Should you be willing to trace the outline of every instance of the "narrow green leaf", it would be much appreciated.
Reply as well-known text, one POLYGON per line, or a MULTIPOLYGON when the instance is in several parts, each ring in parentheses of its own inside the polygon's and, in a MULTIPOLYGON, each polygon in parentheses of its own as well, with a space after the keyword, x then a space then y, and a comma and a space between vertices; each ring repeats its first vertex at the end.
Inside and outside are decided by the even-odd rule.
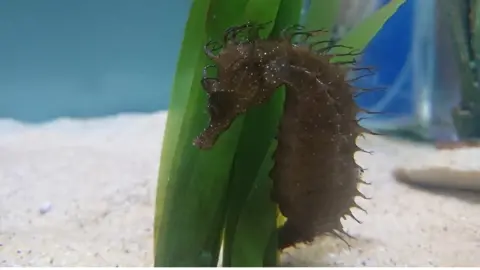
POLYGON ((332 31, 336 21, 339 12, 341 1, 311 0, 311 3, 306 15, 305 27, 310 30, 323 29, 328 30, 328 32, 317 37, 312 37, 312 40, 327 40, 331 37, 332 31))
POLYGON ((158 228, 162 215, 161 207, 157 206, 165 201, 165 193, 168 182, 168 178, 173 162, 173 158, 178 142, 179 136, 190 96, 190 91, 201 54, 201 45, 204 39, 203 26, 202 22, 205 20, 209 4, 209 0, 195 0, 192 5, 189 18, 186 25, 185 33, 179 58, 177 65, 176 75, 171 93, 171 97, 164 135, 157 188, 157 201, 154 236, 155 234, 155 243, 158 236, 158 228), (196 59, 192 66, 192 59, 196 59))
POLYGON ((279 6, 280 6, 281 0, 249 0, 245 10, 244 19, 246 21, 252 20, 258 23, 266 23, 271 21, 272 23, 266 27, 262 34, 268 37, 273 27, 273 23, 276 18, 279 6))
POLYGON ((208 12, 208 17, 207 21, 206 28, 208 35, 208 39, 218 40, 222 40, 225 29, 233 25, 244 23, 243 15, 249 0, 231 0, 227 1, 223 0, 211 0, 210 8, 208 12))
POLYGON ((207 39, 205 32, 212 36, 221 36, 225 28, 241 21, 242 11, 237 10, 225 13, 229 8, 242 6, 246 0, 228 1, 228 6, 223 1, 194 0, 186 30, 175 80, 165 136, 159 175, 156 207, 155 242, 155 266, 216 266, 217 262, 221 236, 226 209, 226 194, 231 166, 243 120, 241 116, 220 139, 212 150, 202 151, 192 146, 192 141, 202 130, 206 126, 208 118, 206 112, 206 96, 200 85, 203 67, 209 62, 202 50, 207 39))
POLYGON ((275 23, 274 27, 271 34, 273 36, 278 36, 283 29, 291 25, 299 23, 303 6, 303 1, 286 0, 282 0, 279 6, 275 23))
MULTIPOLYGON (((250 250, 253 254, 266 247, 239 246, 234 250, 231 246, 237 237, 237 231, 245 229, 237 226, 239 215, 242 209, 247 201, 247 197, 259 172, 262 161, 268 150, 268 144, 275 136, 278 127, 279 119, 283 105, 283 91, 279 90, 271 100, 263 106, 256 108, 252 108, 247 114, 236 154, 231 183, 229 194, 229 208, 225 234, 224 253, 224 266, 238 266, 242 264, 231 265, 230 260, 234 258, 238 252, 243 253, 242 249, 250 250)), ((262 267, 261 261, 257 266, 262 267)), ((268 193, 264 195, 270 197, 268 193)), ((256 206, 262 208, 262 205, 256 206)), ((273 211, 277 211, 274 207, 273 211)), ((234 260, 238 262, 241 260, 234 260)))
MULTIPOLYGON (((164 179, 169 172, 173 161, 172 156, 175 151, 184 117, 186 111, 194 76, 197 71, 195 63, 198 63, 201 53, 201 47, 204 40, 203 22, 205 19, 210 0, 195 0, 192 5, 189 18, 186 25, 184 38, 182 43, 182 47, 177 65, 177 69, 173 87, 166 124, 160 165, 159 178, 164 179), (192 65, 192 59, 198 60, 192 65)), ((159 181, 158 190, 160 192, 157 198, 162 198, 164 189, 163 185, 167 183, 159 181)))
MULTIPOLYGON (((269 172, 273 166, 274 162, 269 154, 273 152, 277 145, 276 140, 270 140, 273 141, 267 151, 251 190, 247 202, 242 209, 238 224, 238 228, 235 235, 235 240, 232 248, 235 252, 231 262, 233 266, 252 267, 264 266, 265 249, 268 247, 272 234, 276 229, 276 204, 271 200, 269 195, 271 191, 273 183, 269 177, 269 172)), ((276 254, 277 251, 277 245, 271 247, 276 254)))
MULTIPOLYGON (((225 232, 224 251, 223 261, 225 266, 234 266, 255 265, 259 267, 263 266, 263 262, 260 258, 265 251, 266 245, 257 245, 258 242, 253 241, 249 243, 248 239, 258 238, 256 232, 248 237, 251 227, 241 225, 249 223, 238 219, 243 207, 251 207, 252 202, 247 198, 259 174, 266 174, 260 167, 266 155, 271 159, 273 155, 268 149, 277 132, 280 117, 283 110, 284 89, 279 89, 269 102, 259 107, 252 108, 246 115, 240 140, 237 149, 229 194, 229 208, 225 232), (249 254, 255 258, 244 262, 245 254, 249 254), (237 240, 243 244, 234 244, 237 240)), ((271 35, 278 36, 281 30, 290 25, 298 23, 302 6, 302 1, 283 0, 279 4, 278 10, 271 35)), ((276 208, 270 204, 254 205, 265 213, 269 211, 276 216, 276 208)), ((258 219, 255 212, 251 216, 243 214, 241 219, 258 219)), ((262 231, 262 236, 269 237, 272 232, 270 228, 266 231, 262 231)), ((274 246, 269 251, 275 258, 278 250, 274 246)), ((270 192, 261 189, 257 192, 266 192, 262 195, 270 199, 270 192)), ((268 224, 262 228, 267 228, 270 221, 264 221, 268 224)))
MULTIPOLYGON (((367 18, 345 35, 339 43, 346 46, 352 47, 360 51, 364 49, 376 34, 383 26, 386 22, 397 10, 406 0, 391 0, 390 2, 371 15, 367 18)), ((349 61, 353 60, 354 56, 339 56, 332 59, 332 62, 343 61, 349 61)), ((331 50, 331 54, 340 53, 345 53, 345 49, 337 47, 331 50)))

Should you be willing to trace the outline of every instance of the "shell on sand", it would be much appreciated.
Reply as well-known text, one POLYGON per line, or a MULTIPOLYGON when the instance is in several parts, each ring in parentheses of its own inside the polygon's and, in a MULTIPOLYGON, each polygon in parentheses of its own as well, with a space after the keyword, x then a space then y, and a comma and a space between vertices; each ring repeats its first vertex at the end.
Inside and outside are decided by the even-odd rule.
POLYGON ((427 187, 449 188, 476 191, 480 191, 480 171, 468 171, 458 170, 446 167, 430 167, 432 168, 418 169, 412 169, 398 168, 393 171, 394 177, 399 181, 411 184, 415 184, 427 187))
POLYGON ((438 144, 436 148, 430 148, 423 146, 419 146, 419 149, 424 148, 429 148, 422 152, 412 153, 412 158, 406 162, 397 165, 392 172, 395 179, 401 182, 428 187, 444 188, 465 190, 476 191, 480 191, 480 148, 476 147, 458 147, 442 148, 438 149, 438 144))

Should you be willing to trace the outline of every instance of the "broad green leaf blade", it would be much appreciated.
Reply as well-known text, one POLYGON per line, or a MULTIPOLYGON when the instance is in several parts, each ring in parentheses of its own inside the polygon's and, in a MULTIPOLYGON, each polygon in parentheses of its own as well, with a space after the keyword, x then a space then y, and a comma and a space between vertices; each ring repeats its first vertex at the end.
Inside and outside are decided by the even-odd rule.
POLYGON ((281 0, 249 0, 245 10, 244 18, 245 22, 251 20, 257 23, 263 23, 272 22, 267 26, 263 32, 264 37, 268 36, 272 30, 277 14, 278 10, 281 0))
POLYGON ((305 27, 311 30, 324 29, 329 32, 322 34, 317 37, 312 37, 311 40, 327 40, 331 38, 333 27, 335 24, 340 7, 341 1, 312 0, 306 14, 305 27))
MULTIPOLYGON (((357 50, 362 51, 368 44, 376 34, 383 26, 386 22, 397 10, 406 0, 392 0, 367 18, 345 35, 339 43, 343 45, 355 48, 357 50)), ((339 56, 332 59, 332 62, 345 61, 349 61, 353 60, 354 56, 339 56)), ((346 53, 344 48, 335 47, 330 51, 332 54, 339 53, 346 53)))
MULTIPOLYGON (((185 33, 190 33, 185 35, 182 43, 182 47, 177 65, 177 69, 173 87, 166 124, 162 149, 159 174, 159 178, 165 179, 169 172, 173 161, 172 156, 175 151, 184 117, 190 95, 190 90, 194 81, 193 78, 195 75, 197 66, 192 64, 192 59, 198 60, 194 63, 198 63, 202 53, 201 50, 202 42, 205 40, 203 31, 204 27, 202 23, 205 19, 205 15, 209 5, 210 0, 195 0, 190 11, 190 16, 186 24, 185 33)), ((164 196, 163 191, 165 190, 163 186, 168 182, 159 180, 157 198, 162 199, 164 196)), ((155 229, 155 240, 157 236, 155 229)))
POLYGON ((208 35, 208 39, 218 40, 222 40, 224 32, 227 28, 233 25, 245 23, 243 19, 243 15, 249 0, 231 0, 227 1, 223 0, 211 0, 210 8, 208 14, 206 28, 208 35))
MULTIPOLYGON (((274 163, 272 156, 268 154, 275 150, 277 143, 274 139, 264 158, 247 200, 241 212, 238 223, 232 250, 235 252, 231 262, 233 266, 254 267, 264 266, 264 257, 270 241, 276 229, 276 204, 269 197, 273 184, 269 176, 269 172, 272 168, 274 163)), ((275 255, 278 247, 274 245, 272 249, 275 255)))
POLYGON ((241 6, 246 0, 229 1, 228 7, 224 1, 194 0, 187 26, 176 75, 169 112, 169 124, 166 130, 159 175, 156 209, 155 266, 216 266, 226 208, 226 195, 231 167, 243 119, 240 117, 220 139, 212 150, 202 151, 192 146, 192 141, 203 129, 207 124, 206 103, 206 96, 200 85, 202 70, 209 61, 201 50, 207 39, 205 32, 212 36, 221 36, 226 28, 241 21, 243 11, 225 12, 229 6, 241 6))
POLYGON ((300 22, 301 13, 303 5, 303 1, 282 0, 279 6, 275 23, 274 27, 271 33, 272 36, 278 36, 283 29, 291 25, 296 24, 300 22))
MULTIPOLYGON (((200 60, 202 42, 205 40, 203 31, 204 27, 202 23, 205 20, 210 0, 197 0, 193 2, 185 30, 185 35, 182 43, 182 47, 177 65, 176 76, 174 80, 173 90, 171 92, 171 97, 164 135, 159 173, 159 180, 157 184, 157 196, 154 238, 156 244, 158 236, 158 227, 162 217, 162 204, 164 204, 166 194, 166 187, 168 183, 168 178, 173 162, 173 158, 178 142, 179 136, 190 96, 190 91, 193 85, 195 73, 200 60), (192 66, 192 59, 196 60, 192 66)), ((158 247, 155 243, 155 249, 158 247)))
MULTIPOLYGON (((259 107, 251 109, 246 115, 240 140, 237 149, 229 194, 229 208, 225 232, 224 253, 224 266, 234 266, 255 265, 259 267, 263 266, 263 262, 260 258, 267 247, 263 244, 259 245, 254 239, 250 243, 248 239, 258 238, 255 231, 249 237, 250 228, 241 224, 247 224, 249 219, 259 219, 253 212, 251 216, 243 214, 242 219, 247 219, 247 221, 238 220, 243 207, 251 207, 252 202, 247 199, 259 174, 269 173, 261 170, 260 168, 266 155, 271 159, 272 155, 268 150, 277 132, 280 117, 283 110, 284 89, 279 89, 269 102, 259 107), (243 260, 249 256, 245 254, 250 254, 254 259, 243 260), (233 244, 238 242, 243 244, 233 244)), ((285 0, 280 2, 271 36, 278 36, 281 30, 290 25, 298 23, 302 6, 302 1, 295 1, 285 0)), ((254 205, 265 213, 269 211, 276 216, 277 209, 270 204, 254 205)), ((267 222, 267 226, 262 228, 269 228, 267 231, 263 231, 262 235, 267 238, 272 233, 268 225, 270 221, 262 219, 267 222)), ((275 246, 268 251, 274 259, 278 253, 275 246)), ((262 195, 270 199, 270 190, 262 195)), ((266 190, 258 190, 262 192, 266 190)))
MULTIPOLYGON (((248 245, 246 246, 237 246, 235 250, 231 246, 237 237, 237 231, 245 229, 238 226, 238 219, 240 213, 247 202, 247 197, 259 172, 262 161, 266 154, 268 149, 268 145, 275 136, 278 126, 280 115, 283 108, 283 91, 279 90, 269 102, 263 106, 258 108, 253 108, 247 114, 236 154, 229 194, 229 209, 225 232, 224 257, 224 266, 239 266, 243 264, 230 265, 231 258, 237 262, 242 262, 234 259, 238 251, 241 255, 246 249, 253 253, 257 253, 266 247, 248 245)), ((261 268, 262 264, 261 260, 257 266, 261 268)), ((256 207, 263 208, 262 204, 256 207)), ((276 208, 271 209, 276 213, 276 208)), ((269 198, 269 194, 264 194, 269 198)))

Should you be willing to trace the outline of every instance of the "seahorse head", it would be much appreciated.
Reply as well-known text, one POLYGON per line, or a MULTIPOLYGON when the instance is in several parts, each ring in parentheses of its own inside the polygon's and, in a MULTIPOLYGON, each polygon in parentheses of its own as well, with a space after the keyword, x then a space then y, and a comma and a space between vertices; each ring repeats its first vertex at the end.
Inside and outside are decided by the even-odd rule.
POLYGON ((253 42, 248 43, 236 44, 229 44, 217 55, 209 57, 214 61, 217 71, 217 78, 209 78, 204 69, 204 77, 202 81, 203 88, 207 94, 208 102, 207 106, 210 119, 207 128, 194 140, 194 145, 202 149, 207 149, 212 147, 223 132, 228 129, 237 117, 247 111, 250 107, 261 104, 270 98, 273 93, 280 84, 274 80, 268 80, 273 76, 266 76, 270 71, 268 63, 268 55, 264 53, 264 48, 260 44, 253 42))

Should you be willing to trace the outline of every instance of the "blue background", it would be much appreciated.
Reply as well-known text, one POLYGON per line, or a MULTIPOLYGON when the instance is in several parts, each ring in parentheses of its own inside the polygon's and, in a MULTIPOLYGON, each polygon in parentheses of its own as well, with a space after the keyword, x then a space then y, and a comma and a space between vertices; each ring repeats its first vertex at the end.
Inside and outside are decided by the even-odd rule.
POLYGON ((85 117, 100 116, 122 112, 148 112, 167 109, 169 94, 175 70, 176 63, 191 2, 190 0, 40 0, 1 0, 0 5, 0 118, 7 117, 30 122, 44 121, 63 116, 74 117, 85 117))

